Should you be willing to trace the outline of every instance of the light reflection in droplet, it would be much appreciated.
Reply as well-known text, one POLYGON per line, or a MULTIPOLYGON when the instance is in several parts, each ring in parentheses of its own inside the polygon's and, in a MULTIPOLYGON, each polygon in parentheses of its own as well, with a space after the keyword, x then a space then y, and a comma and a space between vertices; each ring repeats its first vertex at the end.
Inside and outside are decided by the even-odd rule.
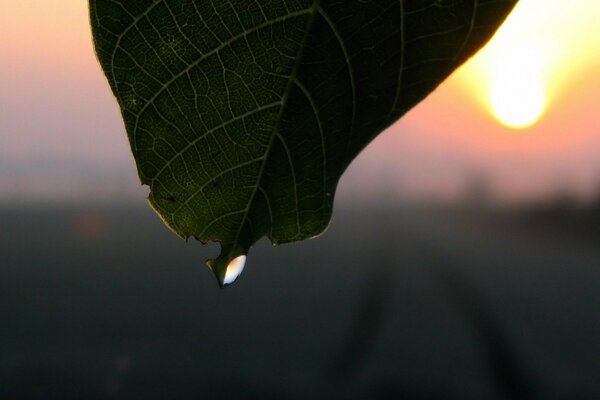
POLYGON ((235 282, 239 276, 240 276, 244 269, 246 261, 246 255, 241 255, 230 262, 227 268, 225 276, 223 283, 225 285, 229 285, 235 282))

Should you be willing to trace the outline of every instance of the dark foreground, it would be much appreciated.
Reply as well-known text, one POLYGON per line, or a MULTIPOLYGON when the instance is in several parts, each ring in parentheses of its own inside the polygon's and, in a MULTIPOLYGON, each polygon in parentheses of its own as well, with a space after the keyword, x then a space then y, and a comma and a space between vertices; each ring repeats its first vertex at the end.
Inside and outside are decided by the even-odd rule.
POLYGON ((20 208, 0 207, 0 399, 496 399, 600 399, 600 248, 597 237, 537 229, 509 218, 420 209, 360 210, 338 209, 329 232, 319 240, 276 248, 261 242, 250 255, 244 275, 233 287, 221 291, 203 263, 217 249, 183 242, 167 231, 149 209, 125 207, 20 208))

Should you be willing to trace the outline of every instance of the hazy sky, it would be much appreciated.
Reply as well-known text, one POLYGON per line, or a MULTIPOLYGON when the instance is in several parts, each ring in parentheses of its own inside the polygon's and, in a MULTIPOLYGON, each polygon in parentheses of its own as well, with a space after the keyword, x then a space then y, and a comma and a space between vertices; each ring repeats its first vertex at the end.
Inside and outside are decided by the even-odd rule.
MULTIPOLYGON (((378 198, 382 196, 452 198, 484 183, 493 194, 501 198, 524 199, 566 192, 586 196, 600 189, 600 127, 597 104, 600 97, 600 0, 522 0, 517 9, 491 47, 467 64, 425 101, 371 144, 352 166, 342 181, 341 198, 378 198), (519 103, 521 111, 537 107, 543 99, 543 110, 540 119, 529 128, 517 129, 506 126, 495 116, 502 105, 519 103), (523 76, 511 78, 504 76, 510 70, 527 71, 523 76)), ((144 191, 139 187, 118 109, 93 54, 87 14, 87 2, 82 0, 0 0, 0 174, 0 201, 39 199, 143 198, 144 191)))

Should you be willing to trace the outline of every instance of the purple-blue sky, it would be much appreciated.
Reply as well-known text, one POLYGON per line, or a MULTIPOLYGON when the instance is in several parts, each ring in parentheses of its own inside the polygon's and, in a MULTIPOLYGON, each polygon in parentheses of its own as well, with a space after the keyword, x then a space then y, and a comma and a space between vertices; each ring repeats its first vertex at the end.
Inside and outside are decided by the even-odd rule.
MULTIPOLYGON (((517 200, 543 198, 565 192, 585 199, 600 189, 600 127, 597 104, 600 97, 600 40, 590 40, 600 38, 600 2, 593 0, 522 0, 514 20, 532 20, 527 13, 532 13, 538 23, 528 25, 527 31, 515 21, 512 33, 505 34, 510 49, 510 34, 519 36, 519 42, 543 52, 544 57, 537 60, 546 68, 538 76, 546 94, 543 116, 533 126, 518 130, 502 125, 488 103, 493 78, 489 64, 502 58, 499 50, 478 56, 441 86, 437 91, 371 144, 355 162, 342 180, 339 199, 377 200, 381 197, 451 199, 462 196, 483 183, 494 198, 517 200), (556 32, 575 32, 570 36, 562 33, 560 45, 547 26, 556 32), (573 27, 576 21, 577 29, 557 26, 560 21, 573 27)), ((0 0, 0 180, 0 201, 143 200, 146 190, 139 186, 118 109, 94 56, 89 29, 86 2, 82 0, 24 0, 18 1, 0 0)))

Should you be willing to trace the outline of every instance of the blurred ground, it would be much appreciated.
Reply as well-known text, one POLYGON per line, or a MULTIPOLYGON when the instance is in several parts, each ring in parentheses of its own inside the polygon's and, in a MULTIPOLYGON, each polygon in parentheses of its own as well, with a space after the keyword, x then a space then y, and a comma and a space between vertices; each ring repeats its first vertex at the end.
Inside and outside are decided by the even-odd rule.
POLYGON ((116 206, 1 206, 0 214, 0 399, 193 399, 304 399, 308 398, 393 399, 600 399, 600 256, 597 208, 579 209, 559 204, 536 208, 494 210, 459 207, 338 207, 330 230, 321 239, 275 248, 262 241, 250 254, 244 275, 233 287, 221 291, 203 262, 217 249, 179 240, 146 207, 116 206))

